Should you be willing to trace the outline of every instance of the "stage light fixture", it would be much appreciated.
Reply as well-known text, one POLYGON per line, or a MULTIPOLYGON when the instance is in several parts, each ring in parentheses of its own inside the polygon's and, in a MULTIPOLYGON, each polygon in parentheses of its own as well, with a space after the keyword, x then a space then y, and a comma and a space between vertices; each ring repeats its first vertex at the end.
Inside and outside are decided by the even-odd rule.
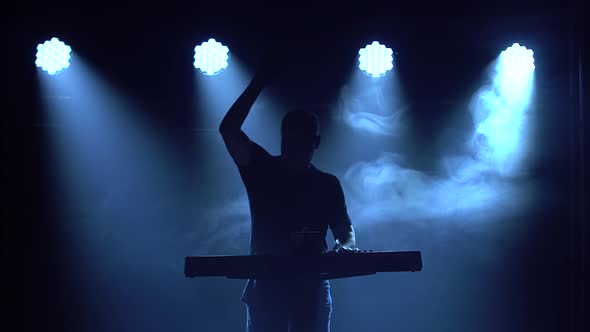
POLYGON ((50 75, 54 75, 61 72, 70 66, 71 52, 71 47, 66 44, 55 37, 50 40, 46 41, 42 44, 38 44, 35 65, 50 75))
POLYGON ((203 74, 211 76, 219 73, 228 67, 229 52, 229 48, 212 38, 211 38, 206 42, 204 42, 200 45, 195 46, 194 62, 193 64, 196 69, 200 69, 203 74))
POLYGON ((519 73, 532 71, 535 67, 534 62, 533 51, 515 42, 512 46, 501 52, 500 57, 500 65, 506 70, 519 73))
POLYGON ((359 50, 359 67, 363 72, 372 77, 377 77, 384 76, 387 72, 393 68, 393 53, 392 49, 385 46, 374 40, 371 45, 366 45, 366 47, 359 50))
POLYGON ((526 105, 530 99, 530 95, 532 87, 532 81, 535 67, 534 62, 533 51, 515 42, 512 46, 501 52, 497 63, 496 70, 495 83, 499 90, 499 94, 503 96, 505 102, 515 107, 515 104, 525 103, 526 105))

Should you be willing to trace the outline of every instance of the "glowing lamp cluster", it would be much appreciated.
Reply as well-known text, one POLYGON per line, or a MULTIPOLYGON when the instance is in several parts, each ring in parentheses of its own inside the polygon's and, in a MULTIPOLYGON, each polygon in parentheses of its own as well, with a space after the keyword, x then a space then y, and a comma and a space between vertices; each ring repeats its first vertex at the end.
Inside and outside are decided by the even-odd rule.
POLYGON ((42 44, 38 44, 35 65, 50 75, 54 75, 61 72, 70 66, 71 52, 71 47, 58 39, 55 37, 50 40, 46 41, 42 44))
POLYGON ((500 64, 506 69, 511 71, 522 72, 529 72, 535 69, 533 51, 515 42, 513 45, 509 47, 505 50, 501 52, 500 57, 500 64))
POLYGON ((229 51, 228 47, 223 45, 211 37, 207 42, 204 42, 200 45, 195 46, 194 51, 195 51, 194 58, 194 66, 196 69, 200 69, 203 74, 211 76, 219 73, 228 67, 229 51))
POLYGON ((359 50, 359 68, 368 75, 374 77, 380 77, 385 75, 387 71, 391 70, 393 67, 393 53, 392 49, 380 44, 376 41, 373 41, 372 44, 366 46, 366 47, 359 50))
POLYGON ((497 73, 495 79, 495 83, 500 93, 504 97, 504 101, 512 106, 518 104, 522 104, 520 107, 528 103, 531 92, 535 66, 534 63, 533 51, 517 43, 515 43, 500 53, 496 69, 497 73))

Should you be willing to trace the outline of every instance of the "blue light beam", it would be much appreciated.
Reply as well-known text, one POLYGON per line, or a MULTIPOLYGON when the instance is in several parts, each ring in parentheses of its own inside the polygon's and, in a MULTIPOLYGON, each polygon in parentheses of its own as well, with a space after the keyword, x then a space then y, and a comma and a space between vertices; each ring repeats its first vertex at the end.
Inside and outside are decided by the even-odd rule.
POLYGON ((492 73, 492 84, 483 87, 475 96, 471 111, 473 115, 475 128, 472 144, 479 158, 488 163, 499 172, 505 175, 512 175, 523 160, 527 143, 525 133, 529 126, 526 121, 528 108, 531 99, 535 66, 534 64, 533 51, 516 43, 500 53, 492 73))

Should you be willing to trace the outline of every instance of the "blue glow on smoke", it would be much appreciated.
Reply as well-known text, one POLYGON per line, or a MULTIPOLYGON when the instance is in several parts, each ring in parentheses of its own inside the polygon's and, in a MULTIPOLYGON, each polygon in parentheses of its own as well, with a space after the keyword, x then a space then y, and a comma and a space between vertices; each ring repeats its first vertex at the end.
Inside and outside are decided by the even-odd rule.
POLYGON ((477 95, 471 108, 476 128, 472 142, 479 158, 491 164, 501 173, 506 174, 511 173, 520 161, 522 161, 526 127, 526 113, 531 99, 535 66, 534 65, 533 51, 516 43, 501 53, 496 62, 492 77, 492 85, 484 86, 477 95))
MULTIPOLYGON (((444 156, 441 161, 441 173, 426 172, 407 163, 408 158, 395 152, 384 151, 376 158, 361 160, 352 164, 342 178, 351 217, 357 224, 383 222, 430 220, 460 220, 465 223, 477 221, 488 222, 526 209, 534 198, 529 187, 522 185, 522 176, 526 174, 526 168, 532 143, 529 134, 534 123, 532 115, 535 109, 531 106, 534 77, 534 65, 533 52, 518 44, 514 44, 500 54, 488 72, 489 78, 473 95, 468 109, 473 119, 473 127, 468 129, 467 150, 457 155, 444 156)), ((373 128, 368 122, 355 119, 357 124, 369 129, 373 128)), ((364 102, 358 109, 375 109, 364 102)))

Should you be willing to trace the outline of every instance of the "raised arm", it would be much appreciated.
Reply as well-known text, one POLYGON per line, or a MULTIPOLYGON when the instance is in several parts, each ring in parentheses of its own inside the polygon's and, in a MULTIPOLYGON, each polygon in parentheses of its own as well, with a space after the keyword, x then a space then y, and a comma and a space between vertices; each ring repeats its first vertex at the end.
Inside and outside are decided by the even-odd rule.
POLYGON ((256 75, 245 90, 233 104, 224 117, 219 127, 220 132, 228 151, 234 160, 239 165, 246 165, 250 162, 252 155, 252 143, 242 131, 241 128, 247 117, 255 101, 261 92, 264 86, 266 80, 265 73, 261 72, 256 75))

